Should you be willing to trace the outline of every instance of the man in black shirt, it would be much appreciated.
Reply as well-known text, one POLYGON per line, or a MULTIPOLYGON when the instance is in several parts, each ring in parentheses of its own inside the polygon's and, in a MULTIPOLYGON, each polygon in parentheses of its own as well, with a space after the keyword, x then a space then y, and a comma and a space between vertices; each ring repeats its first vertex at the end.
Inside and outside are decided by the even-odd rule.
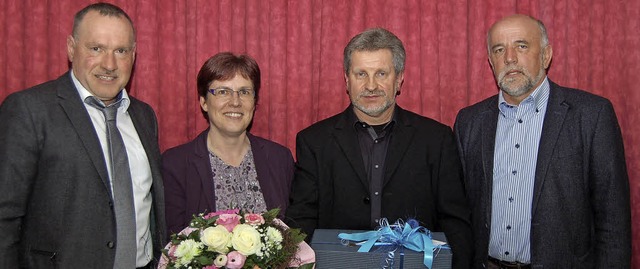
POLYGON ((344 112, 314 124, 297 134, 297 161, 289 208, 286 214, 290 224, 295 227, 300 227, 310 236, 316 228, 339 229, 370 229, 378 227, 380 218, 386 218, 391 222, 401 219, 413 218, 430 231, 444 231, 453 250, 453 268, 469 268, 472 255, 472 236, 470 222, 470 212, 464 192, 461 167, 451 128, 436 121, 402 109, 395 103, 403 81, 405 58, 405 52, 401 41, 393 34, 385 29, 375 28, 364 31, 353 38, 344 50, 344 76, 351 104, 344 112))

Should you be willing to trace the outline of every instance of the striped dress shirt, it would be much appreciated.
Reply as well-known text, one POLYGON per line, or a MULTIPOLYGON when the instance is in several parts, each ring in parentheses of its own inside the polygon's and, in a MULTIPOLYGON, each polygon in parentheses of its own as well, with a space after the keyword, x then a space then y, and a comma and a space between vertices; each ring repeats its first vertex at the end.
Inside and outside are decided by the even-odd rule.
POLYGON ((530 263, 530 245, 531 213, 536 165, 539 143, 550 90, 547 77, 543 82, 531 95, 526 98, 517 106, 508 104, 505 100, 501 91, 499 95, 499 112, 496 134, 493 175, 492 211, 489 250, 489 255, 500 260, 530 263))

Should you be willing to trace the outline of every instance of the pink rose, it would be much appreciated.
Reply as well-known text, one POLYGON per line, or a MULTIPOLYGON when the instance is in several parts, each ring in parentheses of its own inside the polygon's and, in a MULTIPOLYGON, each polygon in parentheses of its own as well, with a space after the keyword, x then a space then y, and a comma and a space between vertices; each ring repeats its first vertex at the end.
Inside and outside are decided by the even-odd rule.
POLYGON ((241 216, 240 216, 236 214, 221 214, 214 224, 219 225, 221 225, 225 227, 229 232, 233 232, 234 227, 240 223, 241 216))
POLYGON ((253 213, 249 213, 244 215, 245 223, 250 225, 255 226, 261 225, 265 223, 265 221, 262 215, 253 213))
POLYGON ((203 219, 210 219, 210 218, 224 214, 237 214, 239 213, 239 209, 232 209, 228 210, 223 210, 209 213, 203 217, 205 218, 203 219))
POLYGON ((231 269, 240 269, 243 267, 246 260, 246 257, 240 253, 236 251, 233 251, 227 254, 228 261, 227 259, 227 261, 226 268, 231 269))

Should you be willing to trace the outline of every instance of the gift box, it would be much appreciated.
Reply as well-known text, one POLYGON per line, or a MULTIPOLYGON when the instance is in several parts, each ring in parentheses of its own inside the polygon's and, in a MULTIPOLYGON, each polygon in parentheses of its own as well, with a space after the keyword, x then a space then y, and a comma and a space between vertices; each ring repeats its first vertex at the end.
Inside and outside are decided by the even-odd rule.
MULTIPOLYGON (((358 252, 359 246, 350 241, 346 246, 338 236, 341 233, 359 233, 365 231, 351 230, 325 229, 316 229, 311 240, 311 246, 316 254, 316 269, 335 268, 361 268, 366 269, 387 267, 396 269, 401 268, 413 269, 422 268, 427 268, 424 263, 424 253, 411 250, 406 248, 396 249, 390 255, 389 251, 393 248, 382 246, 375 246, 368 252, 358 252), (392 260, 389 256, 393 256, 392 260)), ((452 254, 449 248, 443 247, 434 251, 433 257, 432 269, 447 269, 451 268, 451 264, 452 254)), ((432 232, 432 239, 444 242, 446 242, 446 238, 443 232, 432 232)))

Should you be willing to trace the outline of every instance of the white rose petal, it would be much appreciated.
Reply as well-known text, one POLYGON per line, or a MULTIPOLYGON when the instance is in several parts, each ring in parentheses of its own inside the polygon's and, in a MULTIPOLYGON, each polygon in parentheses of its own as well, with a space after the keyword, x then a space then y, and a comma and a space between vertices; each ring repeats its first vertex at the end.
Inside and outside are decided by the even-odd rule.
POLYGON ((217 252, 224 254, 228 253, 231 240, 231 235, 224 226, 219 225, 214 227, 209 227, 202 231, 201 235, 201 239, 202 243, 211 249, 217 252))
POLYGON ((239 224, 234 228, 232 236, 231 243, 234 249, 246 256, 254 254, 258 252, 262 246, 262 243, 260 238, 260 234, 253 226, 245 224, 239 224))

